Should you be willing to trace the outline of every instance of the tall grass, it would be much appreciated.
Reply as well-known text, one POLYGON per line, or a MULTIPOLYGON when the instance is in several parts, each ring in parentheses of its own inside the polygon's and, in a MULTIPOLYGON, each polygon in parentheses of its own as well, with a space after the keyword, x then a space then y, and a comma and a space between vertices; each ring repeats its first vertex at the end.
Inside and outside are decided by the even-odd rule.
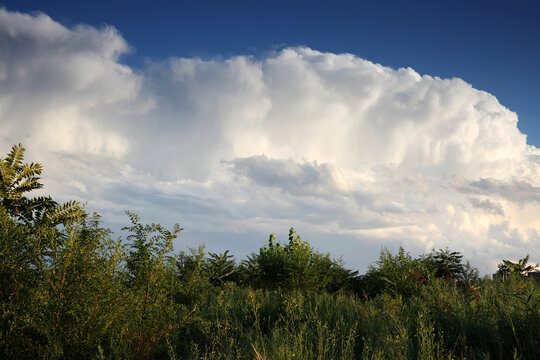
POLYGON ((406 298, 399 295, 382 294, 372 299, 360 299, 354 295, 258 290, 229 286, 214 297, 203 300, 192 315, 197 318, 190 331, 199 335, 190 339, 189 350, 183 352, 184 358, 219 359, 252 359, 258 357, 265 359, 510 359, 514 358, 533 359, 540 358, 540 321, 538 284, 532 280, 515 278, 509 281, 483 281, 475 287, 468 285, 460 287, 442 280, 435 280, 420 289, 419 295, 406 298))

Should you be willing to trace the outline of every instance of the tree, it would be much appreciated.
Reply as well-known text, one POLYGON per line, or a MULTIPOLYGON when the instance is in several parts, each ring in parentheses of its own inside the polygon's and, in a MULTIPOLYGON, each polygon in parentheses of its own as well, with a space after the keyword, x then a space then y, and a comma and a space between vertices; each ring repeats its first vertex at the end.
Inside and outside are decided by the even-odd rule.
POLYGON ((528 265, 529 257, 527 253, 526 257, 522 258, 517 262, 513 262, 509 260, 504 260, 498 265, 499 273, 503 274, 503 276, 507 275, 516 274, 523 275, 523 274, 533 270, 534 268, 538 267, 538 264, 532 265, 528 265))
POLYGON ((87 217, 81 206, 75 202, 59 205, 49 197, 26 198, 27 193, 44 187, 39 181, 43 166, 37 163, 23 164, 25 150, 20 144, 13 146, 10 153, 0 161, 0 358, 94 358, 99 347, 107 349, 108 344, 121 340, 121 329, 125 324, 117 305, 123 297, 123 287, 115 274, 123 262, 121 241, 111 241, 109 230, 101 228, 99 216, 87 217))
POLYGON ((237 269, 236 268, 236 264, 234 260, 234 256, 229 254, 229 250, 226 250, 223 254, 212 253, 208 253, 209 257, 204 266, 204 269, 206 273, 213 285, 217 286, 221 286, 225 282, 234 280, 237 269))
POLYGON ((142 357, 152 357, 152 353, 158 343, 169 335, 174 326, 174 314, 167 312, 172 310, 172 287, 168 280, 175 278, 167 264, 167 255, 173 251, 173 241, 183 229, 176 223, 171 231, 167 230, 159 224, 142 225, 137 215, 131 212, 127 212, 133 225, 123 228, 131 233, 127 238, 130 242, 130 250, 126 262, 128 273, 128 285, 131 289, 134 296, 136 311, 136 322, 137 336, 136 353, 142 357))
POLYGON ((366 274, 361 277, 361 285, 364 296, 373 297, 385 292, 409 296, 416 294, 420 286, 424 284, 431 275, 432 271, 431 267, 423 260, 414 258, 400 246, 397 254, 393 254, 386 248, 382 249, 375 265, 370 265, 366 274))
POLYGON ((466 269, 465 264, 461 263, 463 256, 458 252, 450 252, 448 248, 444 250, 440 249, 437 251, 433 251, 428 257, 428 261, 431 261, 433 263, 435 270, 435 277, 440 277, 445 279, 448 281, 454 282, 457 280, 461 280, 465 277, 466 269))
POLYGON ((337 291, 350 288, 357 273, 346 269, 342 266, 341 262, 331 259, 329 254, 322 254, 312 248, 307 241, 303 241, 293 228, 289 229, 289 242, 283 246, 277 242, 274 234, 270 235, 267 245, 260 248, 259 253, 250 255, 247 261, 242 262, 239 270, 247 284, 258 287, 274 289, 279 288, 291 290, 297 290, 316 291, 320 290, 337 291))
POLYGON ((39 181, 43 168, 41 164, 37 163, 23 163, 25 149, 20 143, 18 145, 13 145, 6 158, 0 158, 0 203, 6 210, 10 216, 24 223, 39 227, 47 226, 52 227, 65 222, 79 218, 85 215, 84 210, 78 202, 71 201, 61 205, 53 201, 51 197, 38 197, 30 199, 24 195, 29 192, 44 187, 39 181))

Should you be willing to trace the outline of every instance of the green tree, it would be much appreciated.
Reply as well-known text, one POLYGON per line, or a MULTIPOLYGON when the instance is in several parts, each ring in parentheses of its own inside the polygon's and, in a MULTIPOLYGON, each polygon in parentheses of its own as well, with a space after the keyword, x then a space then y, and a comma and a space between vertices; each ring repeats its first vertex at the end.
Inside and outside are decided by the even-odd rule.
POLYGON ((366 274, 361 279, 361 286, 365 295, 371 298, 383 293, 389 293, 409 296, 417 293, 419 286, 422 286, 432 275, 432 268, 422 259, 415 259, 400 246, 397 254, 393 254, 386 248, 382 249, 380 253, 379 258, 374 265, 370 265, 366 274))
POLYGON ((228 281, 232 281, 236 280, 236 276, 237 272, 236 264, 234 260, 234 256, 229 254, 229 250, 227 250, 221 254, 213 253, 208 253, 209 256, 204 266, 204 270, 207 275, 212 283, 217 286, 221 286, 228 281))
POLYGON ((136 311, 134 315, 136 334, 136 352, 139 357, 152 357, 157 345, 170 336, 171 331, 177 326, 174 321, 175 317, 172 298, 174 275, 168 265, 169 255, 173 249, 173 241, 183 229, 178 224, 174 224, 172 232, 157 224, 142 225, 137 215, 131 212, 127 213, 133 225, 122 229, 131 232, 128 236, 130 250, 126 261, 128 286, 131 288, 136 311))
POLYGON ((46 343, 46 339, 37 327, 31 314, 35 311, 33 300, 39 292, 37 288, 41 280, 41 277, 35 266, 36 261, 31 246, 31 240, 28 231, 9 216, 5 208, 0 205, 0 358, 13 359, 33 358, 36 353, 34 349, 39 348, 46 343))
POLYGON ((289 242, 283 246, 277 242, 274 234, 270 235, 267 245, 261 247, 258 254, 251 254, 246 261, 242 262, 239 270, 245 283, 257 287, 274 289, 279 288, 291 290, 318 291, 325 290, 338 291, 344 289, 348 289, 352 278, 356 277, 356 272, 346 270, 339 261, 331 259, 329 254, 323 254, 316 251, 307 242, 302 240, 292 227, 289 231, 289 242))
POLYGON ((202 299, 206 297, 212 292, 213 288, 210 277, 213 272, 208 272, 208 260, 202 245, 197 248, 189 248, 189 251, 181 251, 175 259, 175 275, 177 280, 174 293, 174 298, 175 302, 190 310, 202 299))
POLYGON ((464 279, 466 272, 466 266, 462 262, 463 255, 458 252, 452 252, 447 248, 444 250, 440 249, 436 251, 435 250, 427 257, 427 261, 431 263, 434 267, 435 277, 443 278, 450 282, 453 282, 464 279))
POLYGON ((522 275, 527 272, 531 271, 537 267, 538 267, 538 264, 533 265, 528 263, 529 259, 529 255, 527 253, 526 257, 522 258, 517 262, 513 262, 509 260, 504 260, 498 265, 499 273, 506 275, 511 275, 513 274, 522 275))
POLYGON ((23 164, 25 150, 20 144, 14 146, 6 157, 0 160, 0 358, 95 358, 101 349, 112 354, 113 343, 122 341, 122 326, 126 322, 125 313, 117 306, 126 297, 123 285, 117 275, 124 258, 120 241, 111 241, 109 230, 101 228, 98 215, 87 217, 81 206, 75 202, 59 205, 49 197, 28 198, 27 193, 44 187, 39 181, 43 166, 37 163, 23 164))
POLYGON ((100 348, 108 353, 115 353, 114 344, 125 340, 123 331, 129 312, 122 306, 129 297, 125 287, 117 275, 125 259, 125 252, 120 240, 111 240, 109 229, 101 228, 99 216, 95 214, 80 220, 67 222, 58 234, 52 236, 45 256, 38 260, 38 268, 43 280, 38 285, 39 295, 34 308, 37 327, 47 337, 49 357, 78 358, 92 358, 97 356, 100 348))
POLYGON ((42 188, 43 186, 39 181, 43 169, 41 164, 37 163, 23 163, 25 148, 19 144, 13 146, 11 150, 5 158, 0 158, 0 203, 6 210, 9 215, 18 220, 26 224, 31 224, 37 227, 42 227, 46 226, 53 227, 59 224, 78 218, 85 215, 81 205, 77 202, 71 201, 61 205, 53 201, 51 197, 37 197, 29 199, 25 196, 28 192, 42 188))

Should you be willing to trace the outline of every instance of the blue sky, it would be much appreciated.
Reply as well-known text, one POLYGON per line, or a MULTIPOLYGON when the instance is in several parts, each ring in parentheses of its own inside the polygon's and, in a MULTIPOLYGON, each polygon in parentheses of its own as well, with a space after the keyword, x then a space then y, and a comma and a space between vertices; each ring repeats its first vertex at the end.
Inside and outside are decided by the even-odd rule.
POLYGON ((415 254, 446 247, 461 252, 485 273, 493 272, 500 259, 519 259, 530 253, 532 261, 540 261, 540 143, 539 114, 540 10, 537 2, 420 1, 400 2, 140 2, 136 1, 48 2, 4 1, 0 13, 0 153, 6 154, 13 143, 22 142, 28 149, 28 161, 40 161, 45 167, 45 192, 62 201, 77 200, 103 215, 107 226, 117 230, 126 225, 125 209, 137 212, 144 220, 170 225, 177 221, 185 228, 177 246, 207 244, 209 251, 230 250, 240 258, 259 248, 271 232, 284 240, 291 225, 317 248, 343 258, 349 266, 363 270, 376 259, 381 247, 404 247, 415 254))
POLYGON ((322 51, 338 53, 347 52, 386 66, 398 67, 411 67, 421 74, 428 74, 445 78, 460 77, 477 88, 494 94, 503 105, 518 113, 520 130, 528 136, 528 143, 540 145, 540 33, 540 3, 536 1, 321 1, 114 1, 47 1, 18 0, 2 2, 7 9, 26 12, 41 11, 68 26, 83 23, 99 27, 104 24, 115 26, 135 50, 123 60, 140 67, 146 59, 158 60, 173 56, 196 56, 207 57, 247 54, 256 54, 280 47, 303 45, 322 51))

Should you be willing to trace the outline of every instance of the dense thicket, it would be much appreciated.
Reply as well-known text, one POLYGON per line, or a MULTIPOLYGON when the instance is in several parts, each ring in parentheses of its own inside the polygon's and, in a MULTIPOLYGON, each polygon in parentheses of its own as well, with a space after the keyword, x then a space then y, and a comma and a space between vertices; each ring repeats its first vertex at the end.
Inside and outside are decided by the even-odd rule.
POLYGON ((345 268, 341 262, 316 251, 291 229, 288 241, 282 244, 272 235, 259 251, 242 261, 236 261, 230 253, 206 253, 202 247, 174 254, 172 243, 182 230, 177 224, 170 231, 157 224, 144 225, 134 213, 127 213, 131 224, 125 228, 130 234, 125 240, 113 238, 110 231, 102 227, 99 216, 86 214, 77 202, 59 205, 50 198, 27 198, 29 192, 40 187, 41 165, 23 163, 24 150, 19 144, 0 163, 0 359, 7 359, 278 359, 540 359, 540 283, 521 275, 528 268, 527 257, 516 263, 504 260, 499 267, 502 276, 495 280, 479 278, 477 270, 462 261, 462 254, 442 249, 416 258, 401 249, 395 255, 386 249, 364 275, 345 268))

